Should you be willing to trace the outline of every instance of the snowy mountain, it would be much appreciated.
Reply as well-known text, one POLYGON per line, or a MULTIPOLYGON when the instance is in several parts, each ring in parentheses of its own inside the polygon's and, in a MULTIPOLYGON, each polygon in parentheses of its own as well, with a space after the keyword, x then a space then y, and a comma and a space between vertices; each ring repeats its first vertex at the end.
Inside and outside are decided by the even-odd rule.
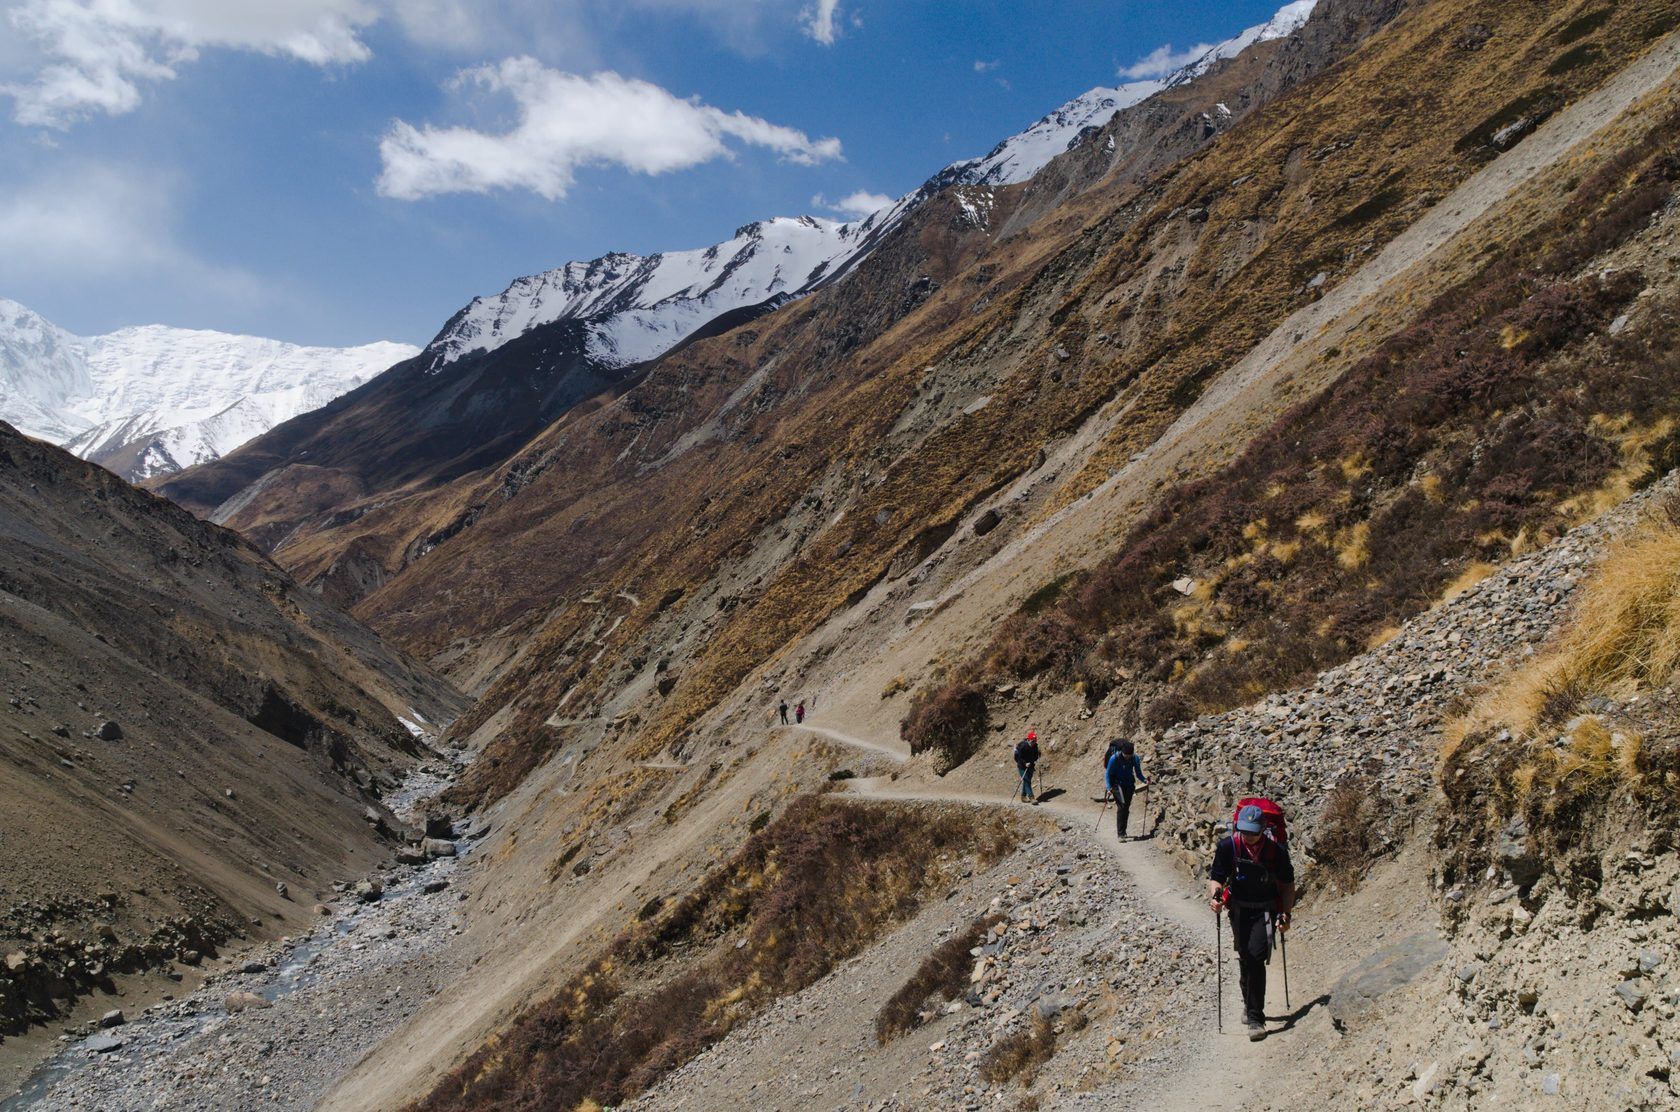
POLYGON ((726 312, 800 297, 844 275, 888 231, 938 191, 953 185, 1004 186, 1029 180, 1055 157, 1078 146, 1122 110, 1168 87, 1188 81, 1253 44, 1292 35, 1309 17, 1317 0, 1293 0, 1267 21, 1215 46, 1183 68, 1161 78, 1089 90, 979 157, 951 164, 914 191, 867 217, 846 223, 810 216, 780 217, 747 225, 725 242, 701 249, 644 256, 615 253, 519 279, 498 295, 477 298, 455 315, 425 350, 428 370, 435 373, 468 354, 492 351, 535 328, 561 320, 584 322, 587 354, 604 367, 619 368, 657 357, 726 312))
POLYGON ((54 442, 135 482, 216 458, 282 422, 328 402, 418 351, 410 345, 382 342, 351 348, 304 347, 270 339, 160 326, 133 327, 94 337, 76 337, 15 302, 0 299, 0 417, 29 435, 54 442))

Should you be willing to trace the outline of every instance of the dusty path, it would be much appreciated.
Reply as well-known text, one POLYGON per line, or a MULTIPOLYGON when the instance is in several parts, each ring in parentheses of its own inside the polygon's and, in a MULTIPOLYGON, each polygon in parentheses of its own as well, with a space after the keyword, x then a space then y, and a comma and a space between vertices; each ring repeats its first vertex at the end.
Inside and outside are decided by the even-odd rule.
MULTIPOLYGON (((1204 1023, 1187 1024, 1179 1031, 1187 1051, 1180 1067, 1143 1082, 1137 1096, 1147 1098, 1150 1107, 1175 1112, 1203 1112, 1207 1107, 1234 1104, 1257 1109, 1293 1088, 1285 1080, 1299 1071, 1336 1037, 1323 1007, 1333 971, 1315 956, 1317 925, 1307 922, 1308 930, 1293 932, 1289 995, 1293 1010, 1285 1009, 1281 961, 1274 961, 1268 993, 1271 1034, 1262 1043, 1249 1042, 1241 1025, 1241 1004, 1234 955, 1225 954, 1224 1031, 1204 1023)), ((1203 886, 1154 849, 1148 838, 1119 842, 1112 828, 1112 813, 1077 796, 1060 794, 1037 809, 1067 820, 1117 862, 1143 894, 1150 910, 1188 930, 1214 953, 1214 919, 1201 895, 1203 886)), ((1019 807, 1026 806, 1008 794, 931 787, 877 777, 849 782, 847 795, 860 799, 901 802, 924 801, 1019 807)), ((842 743, 905 760, 909 754, 903 749, 824 727, 805 725, 796 728, 842 743)), ((1151 810, 1145 793, 1133 810, 1146 823, 1151 810)), ((1228 932, 1220 935, 1220 949, 1230 947, 1228 932)))

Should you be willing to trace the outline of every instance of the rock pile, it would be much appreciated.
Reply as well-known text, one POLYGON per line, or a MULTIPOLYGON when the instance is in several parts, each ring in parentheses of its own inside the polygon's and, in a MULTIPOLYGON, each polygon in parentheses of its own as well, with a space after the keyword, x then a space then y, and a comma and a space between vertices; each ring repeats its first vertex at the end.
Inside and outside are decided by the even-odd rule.
POLYGON ((1580 585, 1610 538, 1624 532, 1676 489, 1673 475, 1542 550, 1514 560, 1455 597, 1407 623, 1390 641, 1342 666, 1321 674, 1312 685, 1270 696, 1257 704, 1169 728, 1154 747, 1151 809, 1164 809, 1162 832, 1186 863, 1197 861, 1242 795, 1268 795, 1284 803, 1291 816, 1293 845, 1309 854, 1329 790, 1346 777, 1361 776, 1377 798, 1388 802, 1388 842, 1397 844, 1419 818, 1427 821, 1442 724, 1455 704, 1505 668, 1532 654, 1560 626, 1580 585))

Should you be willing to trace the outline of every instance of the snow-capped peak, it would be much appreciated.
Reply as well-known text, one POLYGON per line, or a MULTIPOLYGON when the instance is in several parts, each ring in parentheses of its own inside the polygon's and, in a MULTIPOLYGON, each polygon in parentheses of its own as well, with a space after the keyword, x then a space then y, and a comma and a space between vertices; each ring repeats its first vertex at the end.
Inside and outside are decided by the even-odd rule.
POLYGON ((79 338, 15 302, 0 299, 0 417, 32 436, 58 443, 85 458, 110 463, 129 479, 146 478, 216 458, 287 419, 320 406, 418 351, 411 345, 383 342, 352 348, 306 347, 264 338, 153 325, 125 328, 103 335, 79 338))
POLYGON ((1213 47, 1183 69, 1158 79, 1093 89, 1073 99, 978 158, 953 163, 912 193, 861 219, 844 223, 808 216, 761 221, 741 227, 731 239, 707 248, 645 256, 615 253, 516 280, 500 294, 477 298, 453 317, 426 350, 429 371, 436 373, 467 354, 491 351, 537 327, 563 320, 578 321, 586 333, 586 350, 601 366, 620 367, 655 358, 725 312, 803 295, 847 272, 888 230, 940 190, 951 185, 1000 186, 1027 181, 1057 156, 1079 145, 1122 110, 1170 86, 1188 81, 1253 44, 1294 34, 1310 15, 1317 0, 1293 0, 1266 22, 1213 47))

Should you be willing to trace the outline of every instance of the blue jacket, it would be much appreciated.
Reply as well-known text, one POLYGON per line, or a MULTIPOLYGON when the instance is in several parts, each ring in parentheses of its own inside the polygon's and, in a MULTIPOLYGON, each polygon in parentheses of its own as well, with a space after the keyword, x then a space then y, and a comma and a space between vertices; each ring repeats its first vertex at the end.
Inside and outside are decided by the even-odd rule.
POLYGON ((1148 784, 1142 773, 1140 757, 1134 752, 1129 757, 1122 752, 1116 752, 1109 760, 1106 771, 1106 780, 1111 789, 1118 787, 1135 787, 1134 782, 1148 784))

